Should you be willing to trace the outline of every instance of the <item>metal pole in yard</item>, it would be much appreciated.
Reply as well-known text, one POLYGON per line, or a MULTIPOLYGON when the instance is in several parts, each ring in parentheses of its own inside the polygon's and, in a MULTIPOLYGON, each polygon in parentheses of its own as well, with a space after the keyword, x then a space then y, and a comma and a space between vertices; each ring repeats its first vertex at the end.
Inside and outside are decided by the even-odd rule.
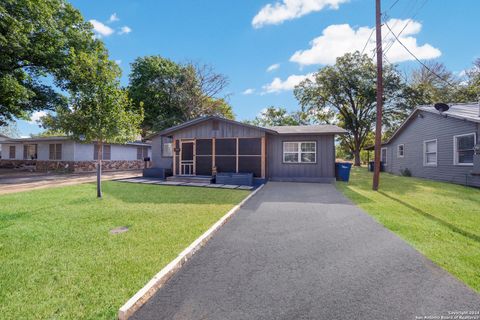
POLYGON ((382 72, 383 54, 382 49, 381 18, 381 0, 376 0, 376 45, 377 67, 377 85, 376 108, 376 129, 375 134, 374 167, 373 184, 372 189, 376 191, 378 190, 380 177, 380 166, 381 148, 382 120, 383 98, 383 81, 382 72))

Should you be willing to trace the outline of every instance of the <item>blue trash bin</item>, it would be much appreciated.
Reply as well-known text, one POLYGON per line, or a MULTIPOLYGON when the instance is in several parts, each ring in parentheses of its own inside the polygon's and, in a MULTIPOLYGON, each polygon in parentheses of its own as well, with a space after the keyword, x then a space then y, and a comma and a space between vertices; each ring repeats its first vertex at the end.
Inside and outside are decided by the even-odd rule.
POLYGON ((349 177, 352 164, 353 163, 342 162, 338 162, 340 163, 336 163, 337 175, 338 180, 347 182, 349 181, 349 177))

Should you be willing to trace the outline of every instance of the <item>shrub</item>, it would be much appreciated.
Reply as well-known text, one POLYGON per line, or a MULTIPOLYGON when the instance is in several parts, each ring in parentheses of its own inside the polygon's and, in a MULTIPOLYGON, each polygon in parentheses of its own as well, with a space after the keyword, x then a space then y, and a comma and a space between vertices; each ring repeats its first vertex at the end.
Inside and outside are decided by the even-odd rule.
POLYGON ((400 172, 401 175, 407 177, 411 177, 412 175, 411 171, 407 168, 403 169, 401 169, 400 172))

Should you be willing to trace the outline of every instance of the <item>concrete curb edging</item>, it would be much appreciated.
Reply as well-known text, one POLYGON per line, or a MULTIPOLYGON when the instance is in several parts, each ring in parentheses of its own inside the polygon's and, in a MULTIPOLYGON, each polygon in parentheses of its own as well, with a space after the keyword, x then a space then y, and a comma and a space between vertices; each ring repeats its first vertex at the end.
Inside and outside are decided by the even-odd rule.
POLYGON ((264 183, 235 206, 229 211, 204 233, 192 243, 173 260, 159 272, 141 289, 120 308, 118 312, 118 320, 126 320, 145 303, 186 263, 198 250, 204 246, 217 230, 227 222, 245 203, 264 187, 264 183))

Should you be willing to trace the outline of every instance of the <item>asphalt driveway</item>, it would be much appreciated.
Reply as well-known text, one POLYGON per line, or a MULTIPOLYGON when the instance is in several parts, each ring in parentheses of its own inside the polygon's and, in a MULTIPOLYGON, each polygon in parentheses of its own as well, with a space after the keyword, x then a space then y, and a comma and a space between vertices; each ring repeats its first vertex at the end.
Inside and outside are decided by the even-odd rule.
POLYGON ((376 319, 420 319, 418 317, 448 315, 448 312, 480 310, 480 296, 431 262, 395 235, 377 223, 368 215, 345 199, 331 184, 280 183, 270 182, 237 213, 183 268, 138 311, 133 315, 132 319, 376 319))

